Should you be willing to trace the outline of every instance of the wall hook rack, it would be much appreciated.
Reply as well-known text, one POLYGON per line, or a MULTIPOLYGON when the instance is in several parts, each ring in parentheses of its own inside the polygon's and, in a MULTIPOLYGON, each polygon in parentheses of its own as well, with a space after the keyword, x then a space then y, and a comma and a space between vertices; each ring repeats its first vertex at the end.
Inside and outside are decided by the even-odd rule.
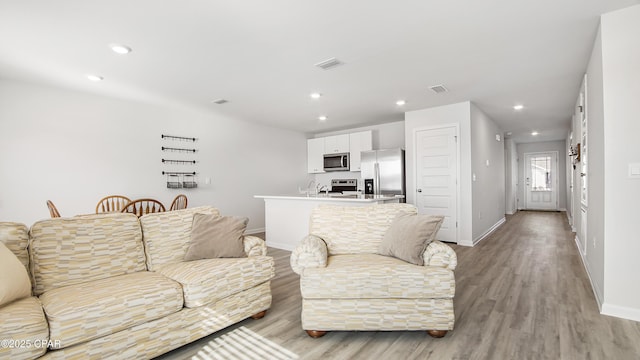
POLYGON ((166 159, 162 159, 162 162, 168 164, 175 164, 179 165, 192 164, 196 164, 196 161, 194 160, 184 160, 166 159))
POLYGON ((161 147, 162 151, 183 152, 190 152, 194 153, 198 150, 194 149, 187 148, 183 148, 165 147, 163 146, 161 147))
POLYGON ((161 134, 161 138, 163 139, 176 140, 189 141, 194 142, 198 139, 196 138, 186 137, 170 135, 161 134))

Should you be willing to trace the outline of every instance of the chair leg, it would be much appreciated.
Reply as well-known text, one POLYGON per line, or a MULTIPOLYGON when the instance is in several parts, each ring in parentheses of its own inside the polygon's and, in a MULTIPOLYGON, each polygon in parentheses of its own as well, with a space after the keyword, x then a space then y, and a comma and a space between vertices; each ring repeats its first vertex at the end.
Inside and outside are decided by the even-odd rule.
POLYGON ((447 333, 449 331, 445 330, 427 330, 427 333, 432 337, 436 338, 440 338, 444 337, 447 333))
POLYGON ((251 318, 255 320, 263 318, 266 314, 267 310, 265 310, 251 316, 251 318))
POLYGON ((310 337, 315 338, 319 338, 325 335, 326 333, 326 331, 310 330, 306 330, 307 333, 310 337))

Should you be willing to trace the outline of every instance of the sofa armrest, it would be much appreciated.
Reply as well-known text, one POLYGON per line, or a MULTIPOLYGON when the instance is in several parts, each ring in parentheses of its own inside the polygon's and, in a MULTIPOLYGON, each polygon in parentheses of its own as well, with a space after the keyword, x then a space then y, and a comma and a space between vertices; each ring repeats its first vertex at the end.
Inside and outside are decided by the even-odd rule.
POLYGON ((291 253, 290 262, 292 268, 295 273, 301 275, 304 269, 310 267, 326 267, 327 263, 327 247, 325 242, 321 238, 314 235, 308 235, 301 241, 291 253))
POLYGON ((267 254, 267 248, 265 240, 258 237, 249 235, 245 235, 243 240, 245 253, 246 253, 248 257, 257 256, 263 256, 267 254))
POLYGON ((451 270, 455 270, 457 263, 457 256, 454 250, 449 246, 439 241, 432 241, 427 247, 423 254, 424 264, 426 266, 434 266, 443 267, 451 270))

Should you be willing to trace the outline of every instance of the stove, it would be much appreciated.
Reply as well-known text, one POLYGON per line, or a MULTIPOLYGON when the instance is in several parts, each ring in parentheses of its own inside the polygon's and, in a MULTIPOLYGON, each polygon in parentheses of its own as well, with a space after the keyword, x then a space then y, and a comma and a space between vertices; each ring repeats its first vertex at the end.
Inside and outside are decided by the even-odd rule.
POLYGON ((357 179, 335 179, 331 180, 331 190, 330 192, 336 193, 340 193, 344 191, 356 191, 357 189, 357 179))

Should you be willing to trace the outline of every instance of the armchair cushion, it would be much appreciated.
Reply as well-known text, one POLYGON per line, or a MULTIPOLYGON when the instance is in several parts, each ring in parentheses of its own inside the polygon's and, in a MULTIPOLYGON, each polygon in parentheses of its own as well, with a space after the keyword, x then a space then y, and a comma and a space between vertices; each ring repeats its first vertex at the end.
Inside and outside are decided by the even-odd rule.
POLYGON ((382 255, 395 257, 413 264, 422 266, 424 263, 423 254, 426 248, 435 238, 444 218, 441 216, 419 215, 399 215, 391 224, 389 228, 386 232, 378 249, 378 253, 382 255))
POLYGON ((303 299, 400 299, 435 298, 453 298, 455 291, 455 283, 453 271, 441 267, 417 266, 392 257, 388 257, 375 254, 347 254, 330 256, 326 267, 320 268, 306 268, 300 282, 301 291, 303 299))
POLYGON ((235 217, 196 213, 193 217, 193 222, 190 245, 185 255, 185 261, 218 258, 238 258, 247 256, 244 249, 243 235, 249 219, 235 217))

